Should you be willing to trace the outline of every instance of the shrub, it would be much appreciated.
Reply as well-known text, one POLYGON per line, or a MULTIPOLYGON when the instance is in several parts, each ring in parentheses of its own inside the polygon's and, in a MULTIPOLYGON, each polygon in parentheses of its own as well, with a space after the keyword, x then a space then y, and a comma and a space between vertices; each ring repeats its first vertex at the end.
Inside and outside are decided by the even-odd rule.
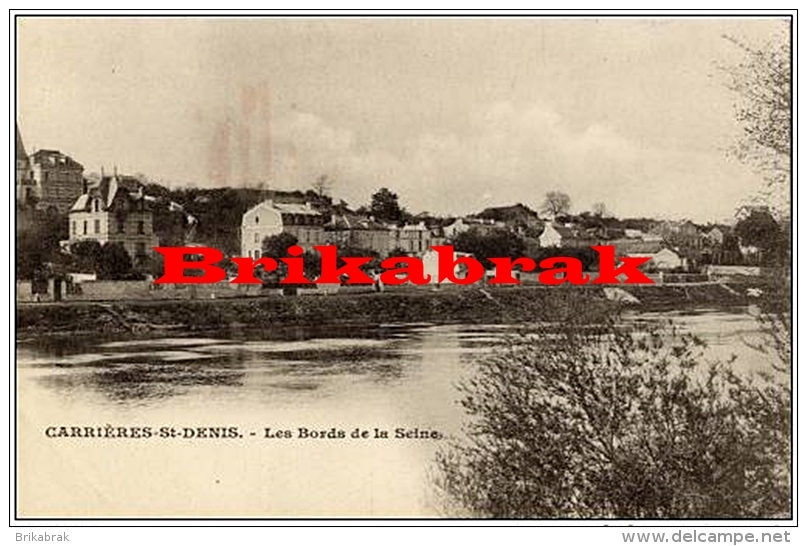
POLYGON ((456 439, 438 455, 438 484, 446 496, 448 511, 479 517, 506 518, 773 518, 790 516, 790 439, 791 421, 789 388, 769 377, 740 376, 732 370, 730 362, 704 363, 703 344, 698 338, 663 327, 633 332, 614 320, 593 329, 568 321, 562 325, 507 342, 505 349, 483 360, 476 375, 460 386, 464 394, 462 404, 470 418, 465 439, 456 439))

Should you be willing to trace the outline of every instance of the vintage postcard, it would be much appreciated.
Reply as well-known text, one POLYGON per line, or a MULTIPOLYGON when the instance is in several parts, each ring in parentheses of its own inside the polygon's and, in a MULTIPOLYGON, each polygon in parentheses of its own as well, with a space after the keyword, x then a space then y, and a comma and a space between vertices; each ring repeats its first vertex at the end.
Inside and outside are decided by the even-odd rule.
POLYGON ((20 520, 415 518, 638 521, 681 520, 792 521, 792 89, 792 14, 749 16, 500 16, 432 17, 15 15, 14 187, 16 336, 14 372, 15 517, 20 520))

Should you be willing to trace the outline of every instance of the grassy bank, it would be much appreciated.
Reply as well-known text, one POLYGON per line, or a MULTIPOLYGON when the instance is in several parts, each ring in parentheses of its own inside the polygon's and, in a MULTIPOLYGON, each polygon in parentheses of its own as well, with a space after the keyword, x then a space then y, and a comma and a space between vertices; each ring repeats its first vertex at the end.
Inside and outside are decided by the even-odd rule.
MULTIPOLYGON (((278 296, 225 300, 137 301, 98 303, 69 303, 20 305, 17 310, 17 331, 19 335, 78 334, 88 333, 151 335, 172 331, 184 333, 217 330, 235 327, 266 328, 275 325, 308 325, 342 323, 370 324, 404 322, 465 323, 508 323, 563 320, 569 313, 582 308, 594 323, 605 309, 617 304, 608 300, 600 287, 539 287, 480 287, 433 290, 422 289, 397 292, 318 295, 278 296)), ((731 307, 747 303, 744 296, 717 285, 683 286, 624 286, 626 291, 639 298, 640 302, 631 306, 650 311, 704 307, 731 307)))

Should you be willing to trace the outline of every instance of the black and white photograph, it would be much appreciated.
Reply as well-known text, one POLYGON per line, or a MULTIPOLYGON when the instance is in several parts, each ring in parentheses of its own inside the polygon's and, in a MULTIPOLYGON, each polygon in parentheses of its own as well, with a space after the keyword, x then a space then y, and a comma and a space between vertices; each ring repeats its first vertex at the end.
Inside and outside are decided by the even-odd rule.
POLYGON ((785 525, 794 523, 793 196, 793 14, 488 15, 46 14, 11 14, 12 53, 10 133, 14 133, 12 356, 12 510, 15 520, 421 521, 652 522, 680 521, 785 525))

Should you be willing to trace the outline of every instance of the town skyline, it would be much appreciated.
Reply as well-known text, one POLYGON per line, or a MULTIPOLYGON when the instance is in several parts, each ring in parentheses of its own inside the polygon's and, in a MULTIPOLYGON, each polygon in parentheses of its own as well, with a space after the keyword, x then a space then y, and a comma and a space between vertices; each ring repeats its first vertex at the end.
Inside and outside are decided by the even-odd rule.
POLYGON ((717 63, 731 64, 741 55, 724 34, 757 43, 781 38, 786 23, 771 19, 649 19, 629 20, 564 19, 466 20, 276 20, 93 20, 72 18, 19 20, 17 121, 30 154, 36 149, 58 149, 86 165, 88 172, 112 171, 142 174, 169 187, 262 187, 278 190, 307 190, 320 174, 332 179, 331 195, 357 208, 379 187, 392 188, 408 211, 460 217, 493 206, 523 203, 538 211, 547 191, 560 190, 571 195, 573 212, 588 210, 600 201, 617 217, 688 218, 700 222, 726 220, 764 185, 760 176, 727 154, 737 130, 731 93, 720 79, 717 63))

